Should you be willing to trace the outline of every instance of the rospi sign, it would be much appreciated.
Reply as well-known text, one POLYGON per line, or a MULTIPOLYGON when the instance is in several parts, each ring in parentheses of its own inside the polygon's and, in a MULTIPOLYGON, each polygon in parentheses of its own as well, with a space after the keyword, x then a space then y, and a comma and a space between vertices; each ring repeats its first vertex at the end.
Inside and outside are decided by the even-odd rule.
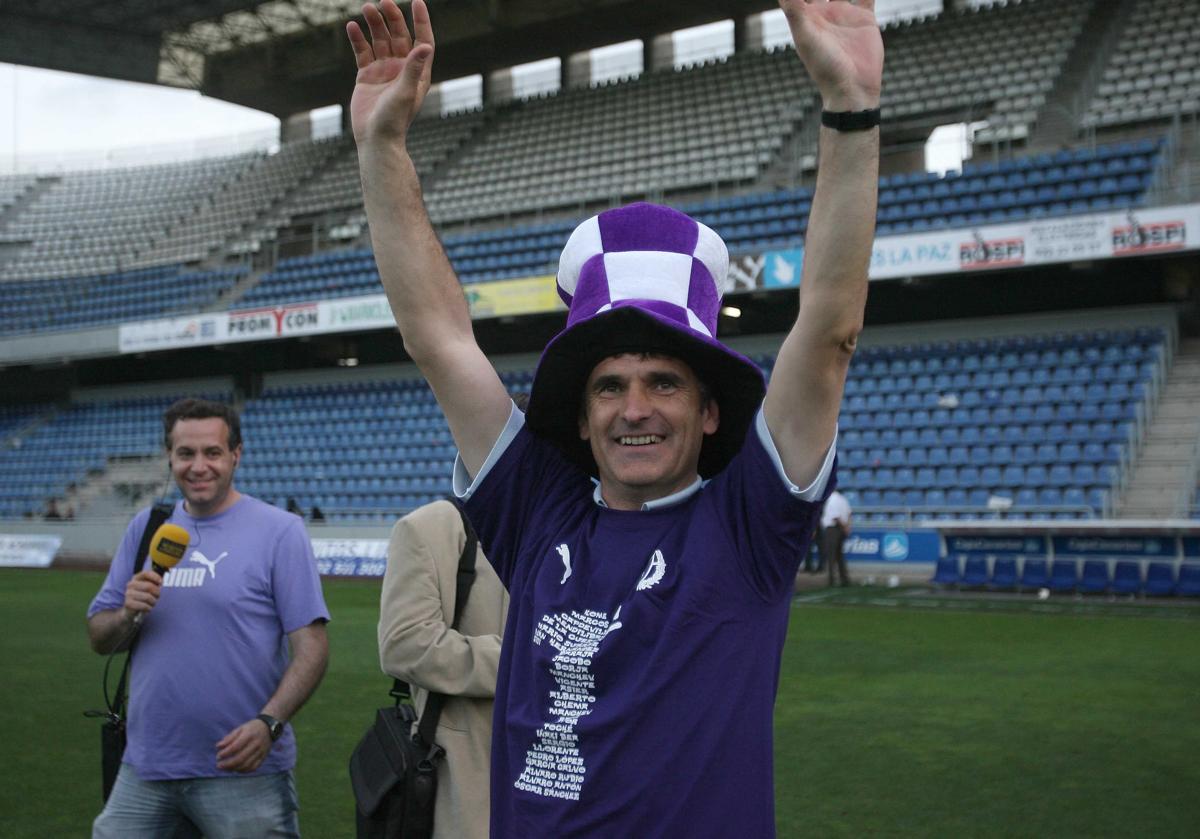
POLYGON ((1181 220, 1171 220, 1141 223, 1131 216, 1127 225, 1115 227, 1112 232, 1112 246, 1114 255, 1181 249, 1187 244, 1186 224, 1181 220))
POLYGON ((985 239, 977 234, 973 241, 961 243, 959 248, 960 264, 963 268, 989 268, 1022 265, 1025 261, 1025 243, 1023 238, 1017 237, 985 239))

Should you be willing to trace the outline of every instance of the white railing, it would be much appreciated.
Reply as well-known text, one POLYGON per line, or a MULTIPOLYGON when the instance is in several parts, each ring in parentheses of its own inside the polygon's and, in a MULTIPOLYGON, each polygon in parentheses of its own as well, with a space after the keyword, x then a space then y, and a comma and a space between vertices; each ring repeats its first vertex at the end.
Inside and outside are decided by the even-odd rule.
POLYGON ((1067 513, 1090 520, 1100 518, 1096 510, 1088 505, 1013 505, 1002 508, 989 508, 985 506, 968 506, 946 505, 917 507, 905 506, 866 505, 859 504, 853 510, 858 527, 869 528, 873 525, 914 527, 921 523, 937 520, 941 517, 953 515, 958 522, 957 516, 966 513, 978 520, 990 520, 1023 521, 1030 520, 1032 515, 1067 513))

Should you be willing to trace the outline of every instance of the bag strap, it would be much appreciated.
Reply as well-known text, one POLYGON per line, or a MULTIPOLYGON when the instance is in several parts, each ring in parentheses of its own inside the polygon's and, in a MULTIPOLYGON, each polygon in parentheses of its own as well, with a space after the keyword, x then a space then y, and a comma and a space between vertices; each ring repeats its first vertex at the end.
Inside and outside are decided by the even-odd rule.
MULTIPOLYGON (((150 514, 142 534, 134 561, 133 575, 138 574, 145 564, 153 535, 172 513, 174 505, 166 503, 157 503, 151 509, 150 514)), ((109 708, 110 713, 124 717, 128 673, 133 652, 139 636, 135 634, 130 643, 114 696, 109 708)))
MULTIPOLYGON (((464 547, 459 559, 456 581, 455 607, 451 628, 457 631, 476 576, 475 568, 478 543, 478 537, 462 509, 456 502, 452 500, 459 513, 466 539, 464 547)), ((446 698, 445 694, 432 692, 428 695, 418 728, 418 735, 423 743, 432 747, 434 743, 434 734, 446 698)), ((411 697, 409 685, 401 679, 395 679, 389 695, 394 697, 397 705, 405 698, 411 697)))
POLYGON ((143 532, 135 558, 133 574, 137 575, 144 566, 147 559, 151 541, 155 532, 169 517, 173 511, 175 505, 165 502, 161 502, 153 505, 145 528, 143 532))

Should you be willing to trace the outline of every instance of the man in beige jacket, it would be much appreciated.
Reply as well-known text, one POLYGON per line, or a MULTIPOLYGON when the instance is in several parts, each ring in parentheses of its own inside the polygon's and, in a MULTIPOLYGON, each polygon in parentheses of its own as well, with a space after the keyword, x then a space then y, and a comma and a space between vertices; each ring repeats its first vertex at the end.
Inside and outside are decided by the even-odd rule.
POLYGON ((436 729, 436 742, 446 750, 439 766, 433 837, 488 837, 492 713, 501 643, 509 596, 480 550, 475 565, 476 576, 457 630, 453 630, 458 562, 467 540, 459 513, 450 501, 438 501, 417 509, 397 522, 391 535, 382 593, 378 636, 382 669, 389 675, 410 682, 419 714, 423 710, 430 691, 448 695, 436 729))

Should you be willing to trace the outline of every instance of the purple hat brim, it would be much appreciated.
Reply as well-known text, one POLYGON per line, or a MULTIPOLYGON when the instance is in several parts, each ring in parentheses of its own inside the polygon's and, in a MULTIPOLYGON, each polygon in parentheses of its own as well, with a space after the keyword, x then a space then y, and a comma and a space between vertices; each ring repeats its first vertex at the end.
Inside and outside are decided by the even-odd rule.
POLYGON ((637 306, 620 306, 591 317, 564 330, 546 346, 534 376, 526 418, 530 431, 558 445, 570 460, 595 477, 599 473, 589 443, 578 437, 583 391, 590 373, 600 361, 618 354, 647 352, 671 356, 686 362, 709 389, 720 410, 718 430, 703 440, 698 471, 706 479, 723 469, 743 445, 746 434, 762 402, 766 388, 762 371, 754 362, 714 340, 683 328, 677 323, 637 306))

